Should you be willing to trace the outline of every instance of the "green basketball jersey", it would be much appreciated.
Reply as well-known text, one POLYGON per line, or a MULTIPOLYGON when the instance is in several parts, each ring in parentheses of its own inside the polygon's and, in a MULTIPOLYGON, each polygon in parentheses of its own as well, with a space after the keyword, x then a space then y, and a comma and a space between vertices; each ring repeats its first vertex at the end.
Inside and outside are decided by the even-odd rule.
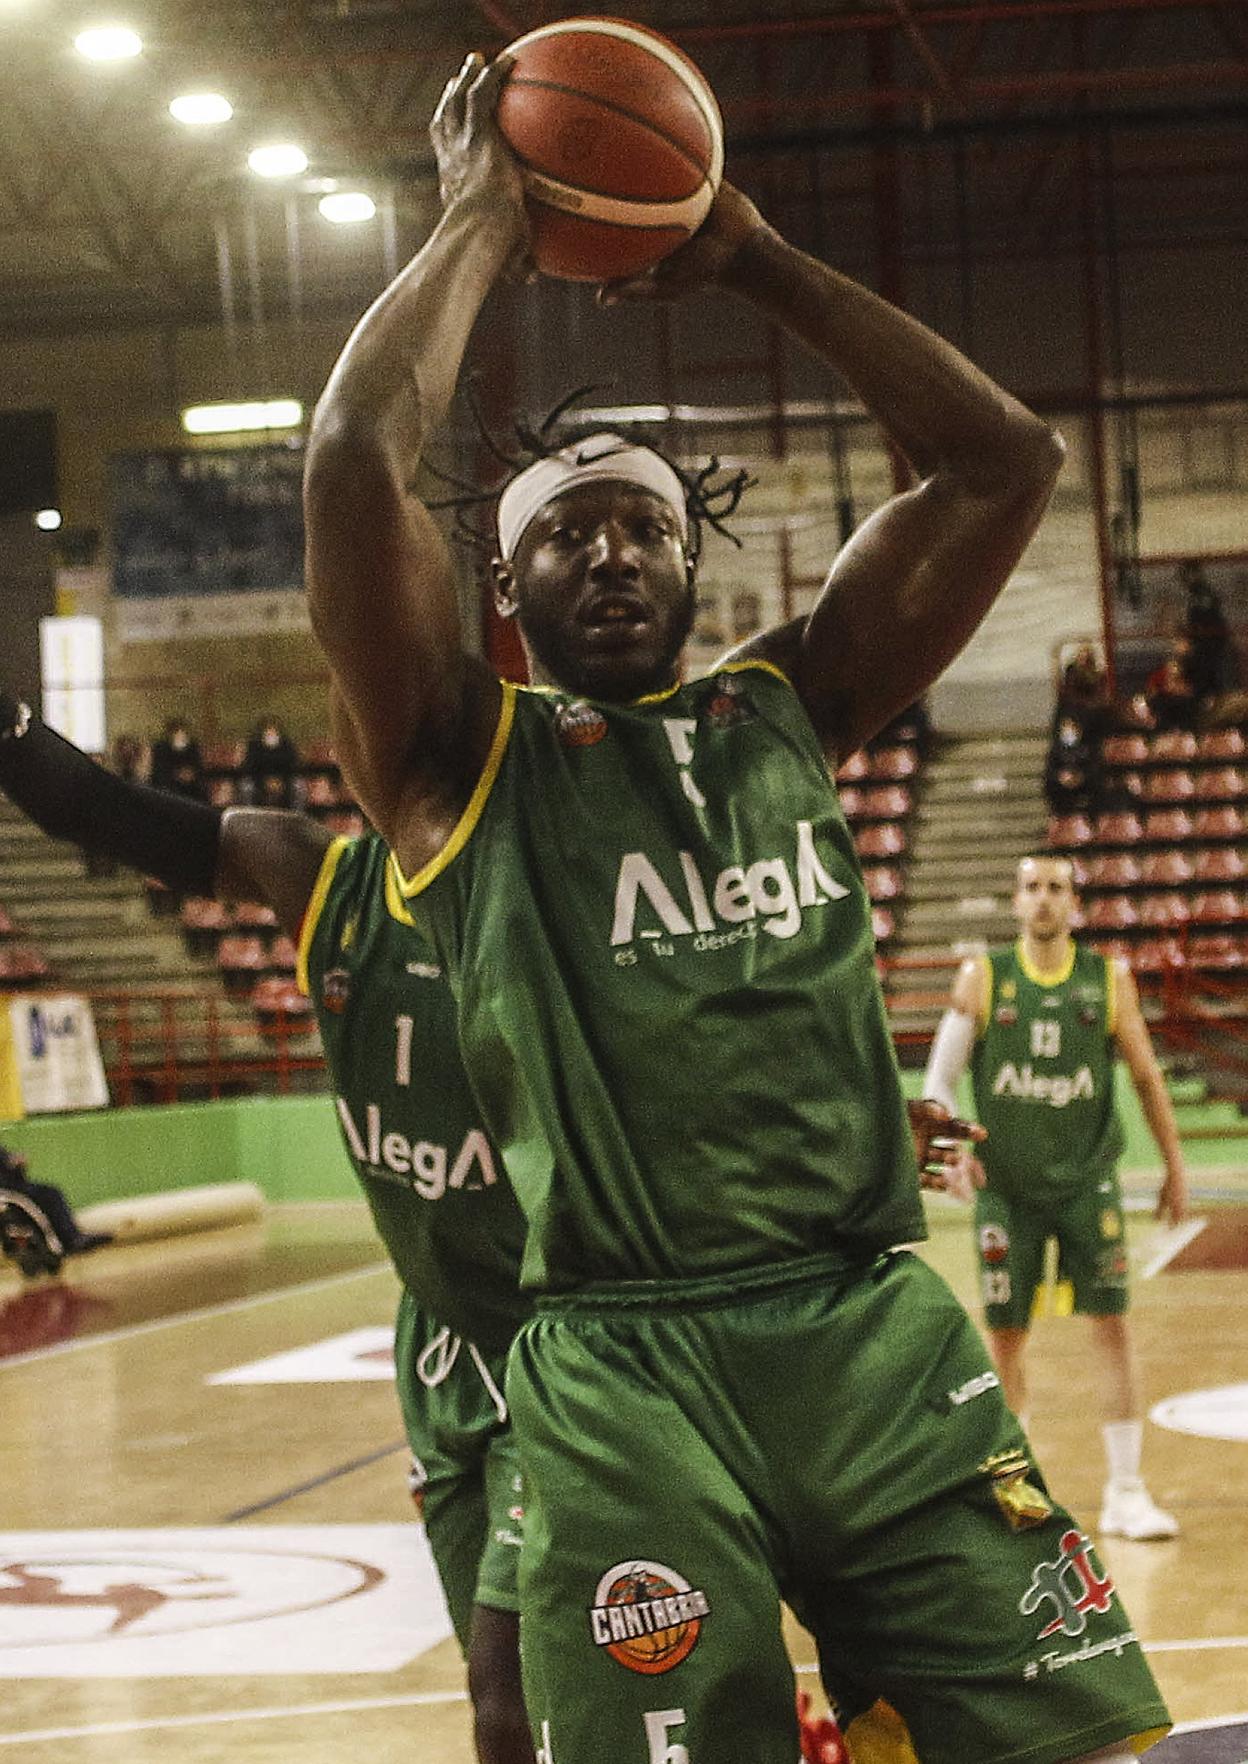
POLYGON ((1027 960, 1020 944, 991 952, 987 959, 990 982, 988 1004, 972 1057, 971 1072, 977 1116, 990 1135, 978 1151, 991 1185, 1022 1200, 1044 1201, 1083 1186, 1089 1170, 1115 1164, 1124 1140, 1114 1101, 1114 975, 1112 965, 1103 955, 1073 944, 1064 970, 1053 976, 1040 975, 1027 960))
POLYGON ((380 1234, 406 1289, 443 1322, 490 1353, 503 1350, 532 1309, 517 1287, 525 1225, 499 1158, 481 1126, 481 1116, 458 1054, 454 1001, 431 947, 417 932, 396 922, 385 905, 386 846, 375 834, 354 841, 338 840, 329 848, 309 905, 301 937, 299 979, 314 1003, 334 1089, 339 1128, 380 1234))
POLYGON ((853 845, 810 722, 788 679, 770 664, 746 663, 628 706, 592 703, 552 692, 505 688, 499 727, 481 783, 444 853, 408 882, 392 866, 394 911, 417 914, 437 945, 459 1000, 461 1050, 530 1224, 524 1284, 559 1291, 598 1281, 711 1277, 807 1255, 837 1251, 857 1260, 924 1234, 914 1155, 876 972, 870 910, 853 845))

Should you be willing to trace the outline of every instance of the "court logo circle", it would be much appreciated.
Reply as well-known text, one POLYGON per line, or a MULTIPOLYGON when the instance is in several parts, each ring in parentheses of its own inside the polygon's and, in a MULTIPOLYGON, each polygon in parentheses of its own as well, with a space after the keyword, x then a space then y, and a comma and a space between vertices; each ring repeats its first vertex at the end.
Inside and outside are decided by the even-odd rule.
POLYGON ((663 1564, 640 1559, 619 1563, 607 1570, 598 1582, 589 1614, 592 1640, 620 1664, 639 1674, 656 1675, 671 1671, 692 1653, 711 1608, 705 1592, 692 1586, 686 1578, 663 1564))

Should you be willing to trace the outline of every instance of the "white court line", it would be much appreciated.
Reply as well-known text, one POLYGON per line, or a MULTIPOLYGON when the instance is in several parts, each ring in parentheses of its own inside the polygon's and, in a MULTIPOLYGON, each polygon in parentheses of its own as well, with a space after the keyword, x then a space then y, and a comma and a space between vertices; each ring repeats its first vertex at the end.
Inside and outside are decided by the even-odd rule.
POLYGON ((336 1285, 371 1276, 383 1270, 392 1270, 392 1262, 383 1259, 362 1268, 192 1310, 58 1343, 0 1359, 0 1370, 64 1354, 114 1343, 188 1323, 236 1313, 285 1298, 325 1290, 336 1285))
POLYGON ((1208 1221, 1205 1216, 1195 1216, 1157 1235, 1151 1247, 1152 1252, 1140 1273, 1140 1279, 1152 1278, 1161 1271, 1206 1228, 1208 1221))
MULTIPOLYGON (((443 1706, 467 1701, 467 1691, 457 1690, 262 1708, 241 1709, 38 1730, 0 1735, 0 1747, 65 1740, 88 1739, 138 1733, 260 1721, 425 1706, 443 1706)), ((1183 1733, 1233 1725, 1248 1720, 1248 1713, 1209 1718, 1174 1725, 1173 1733, 1183 1733)), ((1202 1646, 1212 1647, 1248 1645, 1248 1638, 1217 1638, 1204 1642, 1149 1643, 1145 1651, 1202 1646)), ((818 1673, 817 1663, 798 1664, 794 1669, 798 1675, 818 1673)))
POLYGON ((262 1720, 361 1712, 391 1708, 439 1705, 467 1701, 467 1691, 457 1690, 253 1709, 238 1709, 149 1719, 92 1724, 79 1727, 52 1728, 0 1735, 0 1747, 57 1740, 91 1738, 262 1720))

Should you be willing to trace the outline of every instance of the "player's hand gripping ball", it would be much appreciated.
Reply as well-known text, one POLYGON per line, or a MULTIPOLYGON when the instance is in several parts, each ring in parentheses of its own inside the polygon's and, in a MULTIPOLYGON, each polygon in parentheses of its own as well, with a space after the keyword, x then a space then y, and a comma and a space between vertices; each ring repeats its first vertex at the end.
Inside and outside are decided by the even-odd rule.
POLYGON ((581 17, 544 26, 514 41, 505 53, 515 61, 498 101, 497 120, 520 164, 532 223, 534 262, 543 273, 564 279, 602 283, 641 274, 684 243, 702 224, 720 184, 723 167, 723 129, 715 95, 695 64, 664 37, 639 25, 609 18, 581 17))

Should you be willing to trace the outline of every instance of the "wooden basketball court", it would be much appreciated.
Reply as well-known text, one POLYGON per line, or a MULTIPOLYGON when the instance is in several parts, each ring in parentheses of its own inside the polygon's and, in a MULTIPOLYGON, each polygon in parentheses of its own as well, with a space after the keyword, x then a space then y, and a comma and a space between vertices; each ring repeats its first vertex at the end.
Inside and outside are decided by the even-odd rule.
MULTIPOLYGON (((384 1346, 397 1292, 361 1204, 278 1208, 254 1225, 106 1251, 71 1266, 65 1282, 30 1285, 0 1273, 0 1750, 20 1764, 193 1763, 224 1756, 254 1764, 362 1756, 378 1764, 472 1764, 462 1665, 441 1617, 405 1484, 406 1454, 384 1346)), ((1213 1223, 1159 1273, 1137 1280, 1134 1317, 1150 1403, 1169 1398, 1180 1420, 1239 1433, 1233 1438, 1150 1427, 1145 1465, 1155 1498, 1178 1513, 1183 1535, 1165 1544, 1106 1543, 1103 1550, 1179 1723, 1225 1722, 1165 1743, 1185 1760, 1243 1760, 1248 1744, 1228 1717, 1248 1718, 1248 1279, 1248 1206, 1197 1204, 1213 1223), (1239 1385, 1238 1396, 1178 1403, 1192 1393, 1239 1385)), ((1087 1525, 1095 1524, 1102 1474, 1100 1442, 1079 1319, 1039 1323, 1033 1351, 1033 1438, 1052 1483, 1087 1525)), ((969 1303, 975 1298, 965 1215, 939 1206, 928 1253, 969 1303)), ((813 1647, 794 1627, 792 1657, 813 1689, 813 1647)), ((1151 1221, 1132 1215, 1133 1250, 1142 1269, 1150 1247, 1151 1221)))

